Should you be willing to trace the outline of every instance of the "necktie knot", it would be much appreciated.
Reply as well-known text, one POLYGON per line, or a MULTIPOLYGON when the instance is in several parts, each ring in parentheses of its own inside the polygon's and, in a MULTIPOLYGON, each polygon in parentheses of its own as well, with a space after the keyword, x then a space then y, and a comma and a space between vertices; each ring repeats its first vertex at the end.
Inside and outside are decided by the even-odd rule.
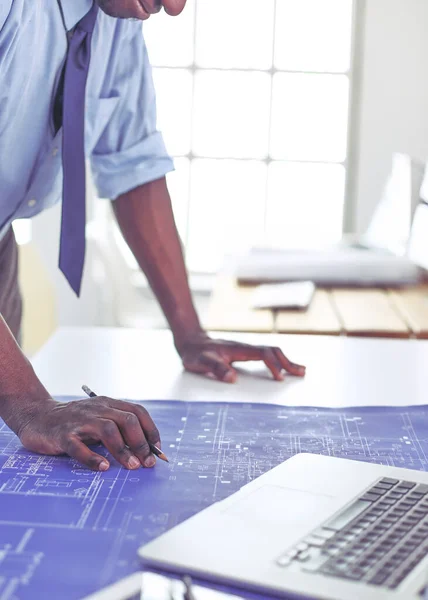
POLYGON ((72 61, 77 69, 86 71, 89 67, 90 59, 90 55, 91 33, 76 28, 70 43, 69 52, 70 61, 72 61))
POLYGON ((90 58, 90 49, 92 34, 94 30, 98 12, 98 5, 94 2, 92 7, 76 26, 70 42, 69 53, 70 58, 74 61, 76 68, 81 69, 88 69, 90 58))
POLYGON ((96 22, 98 11, 98 5, 94 2, 92 7, 88 13, 83 17, 77 25, 75 29, 83 31, 87 33, 92 33, 94 30, 96 22))

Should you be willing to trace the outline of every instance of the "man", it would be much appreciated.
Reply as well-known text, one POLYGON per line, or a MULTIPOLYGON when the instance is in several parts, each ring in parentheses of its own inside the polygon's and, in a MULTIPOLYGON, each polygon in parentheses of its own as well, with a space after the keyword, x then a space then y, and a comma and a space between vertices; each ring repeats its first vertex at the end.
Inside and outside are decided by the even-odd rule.
MULTIPOLYGON (((263 360, 276 380, 282 380, 284 370, 301 377, 306 369, 290 362, 278 348, 260 347, 210 339, 201 327, 193 305, 165 178, 172 165, 156 127, 155 100, 150 69, 139 20, 144 20, 162 7, 153 0, 92 0, 1 0, 0 12, 0 316, 0 401, 0 415, 16 433, 25 447, 33 451, 52 455, 65 453, 93 470, 108 470, 109 462, 87 446, 100 440, 115 459, 127 468, 151 467, 156 463, 147 443, 160 444, 159 433, 146 410, 133 404, 102 397, 65 404, 55 402, 40 382, 11 334, 20 335, 21 303, 17 280, 17 250, 11 225, 15 218, 29 218, 63 198, 60 266, 75 291, 79 293, 84 252, 84 157, 90 158, 95 182, 101 197, 113 198, 114 213, 123 234, 158 298, 173 333, 175 346, 187 370, 231 383, 236 380, 235 361, 263 360)), ((170 15, 179 15, 187 0, 163 0, 162 5, 170 15)))

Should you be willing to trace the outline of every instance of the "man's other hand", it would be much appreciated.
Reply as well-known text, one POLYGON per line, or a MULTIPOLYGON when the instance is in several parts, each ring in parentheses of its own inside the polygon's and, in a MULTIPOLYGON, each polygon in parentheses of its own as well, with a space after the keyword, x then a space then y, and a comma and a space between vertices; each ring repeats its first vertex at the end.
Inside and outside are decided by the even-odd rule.
POLYGON ((278 347, 257 346, 231 341, 212 339, 205 335, 201 335, 181 345, 178 349, 182 359, 184 367, 189 371, 206 375, 227 383, 234 383, 237 378, 237 372, 232 366, 234 362, 247 361, 263 361, 271 372, 275 380, 282 381, 286 372, 292 375, 301 377, 305 375, 306 367, 291 362, 278 347))
POLYGON ((89 469, 104 471, 110 467, 106 458, 91 450, 88 446, 101 442, 118 462, 127 469, 137 469, 141 466, 153 467, 156 461, 150 450, 148 441, 160 448, 160 438, 159 433, 147 410, 140 405, 100 396, 95 398, 63 403, 49 400, 35 406, 25 423, 17 432, 22 443, 27 449, 38 453, 52 455, 67 454, 89 469))

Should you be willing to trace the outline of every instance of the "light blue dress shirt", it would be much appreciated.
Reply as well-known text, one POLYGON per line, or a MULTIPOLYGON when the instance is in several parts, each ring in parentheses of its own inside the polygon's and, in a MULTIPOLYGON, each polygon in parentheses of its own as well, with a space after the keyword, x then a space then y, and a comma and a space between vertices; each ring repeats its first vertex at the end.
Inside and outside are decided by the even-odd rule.
MULTIPOLYGON (((58 81, 65 59, 67 47, 66 29, 71 30, 92 6, 92 0, 62 0, 65 28, 57 0, 0 0, 0 239, 14 219, 31 217, 59 201, 62 194, 62 171, 61 156, 62 130, 55 134, 53 122, 53 104, 58 81)), ((100 197, 114 199, 124 192, 161 177, 173 169, 173 163, 166 151, 162 136, 156 129, 156 103, 150 65, 143 37, 141 22, 111 18, 100 11, 92 43, 92 55, 87 87, 85 138, 86 154, 91 163, 94 181, 100 197)))

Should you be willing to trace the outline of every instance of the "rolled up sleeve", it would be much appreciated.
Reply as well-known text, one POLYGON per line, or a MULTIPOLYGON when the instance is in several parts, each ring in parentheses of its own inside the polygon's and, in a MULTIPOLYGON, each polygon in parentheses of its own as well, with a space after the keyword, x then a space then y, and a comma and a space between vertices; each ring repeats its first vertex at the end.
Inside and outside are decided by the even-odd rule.
POLYGON ((161 178, 174 169, 173 161, 168 154, 161 134, 156 127, 156 99, 151 69, 140 23, 119 22, 110 56, 108 71, 102 92, 102 97, 116 100, 115 105, 91 154, 91 164, 94 182, 100 197, 114 199, 122 194, 148 182, 161 178))

